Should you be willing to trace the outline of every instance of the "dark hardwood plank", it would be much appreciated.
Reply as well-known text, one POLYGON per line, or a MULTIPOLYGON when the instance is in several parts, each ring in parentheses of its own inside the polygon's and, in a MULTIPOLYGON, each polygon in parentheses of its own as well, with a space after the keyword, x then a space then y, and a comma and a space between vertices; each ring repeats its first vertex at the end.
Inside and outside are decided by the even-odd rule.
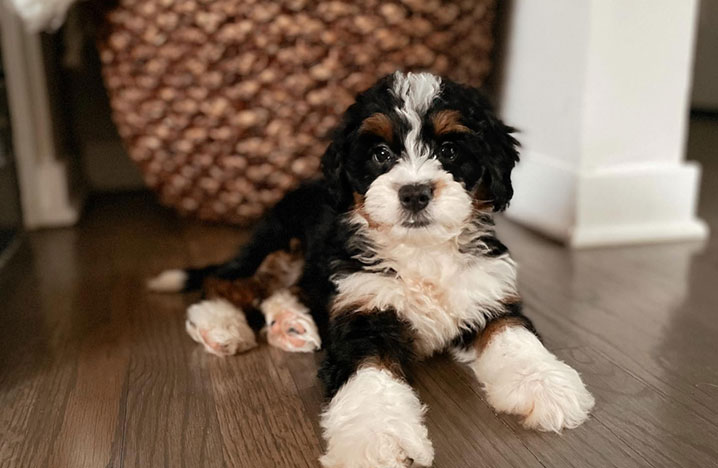
POLYGON ((423 402, 428 405, 427 426, 436 452, 435 467, 440 468, 465 467, 474 466, 478 460, 485 466, 497 467, 539 467, 543 466, 540 462, 502 421, 497 418, 490 407, 478 397, 473 388, 475 379, 446 356, 440 356, 419 365, 414 373, 416 387, 423 402))
POLYGON ((630 374, 599 353, 583 348, 571 354, 572 360, 584 362, 586 380, 593 390, 598 402, 594 418, 600 421, 614 433, 654 466, 718 466, 718 447, 715 443, 718 438, 718 428, 710 422, 696 415, 686 411, 682 405, 676 403, 668 396, 663 395, 630 374))
MULTIPOLYGON (((315 467, 321 450, 317 430, 317 413, 308 409, 292 375, 292 364, 308 357, 313 360, 314 355, 288 355, 263 343, 259 348, 237 357, 222 359, 204 354, 197 346, 195 359, 209 370, 217 416, 220 425, 224 456, 229 466, 246 467, 315 467)), ((235 253, 238 244, 249 235, 246 231, 223 227, 189 224, 184 227, 183 236, 187 240, 186 247, 194 265, 224 260, 235 253)), ((307 371, 317 391, 316 370, 305 368, 300 371, 307 371)), ((295 366, 295 372, 300 370, 295 366)))
POLYGON ((593 419, 577 429, 558 434, 537 432, 523 429, 515 416, 494 413, 485 400, 480 385, 468 368, 452 362, 445 356, 429 361, 427 368, 419 371, 419 389, 430 407, 429 414, 429 428, 436 428, 440 436, 432 434, 439 447, 435 467, 470 466, 473 459, 487 459, 487 466, 606 467, 648 466, 648 463, 619 438, 599 422, 593 419), (456 403, 453 407, 446 404, 452 401, 456 403), (444 441, 443 434, 449 434, 444 441))
POLYGON ((35 390, 34 400, 25 402, 25 407, 12 405, 29 413, 28 424, 24 429, 28 437, 24 449, 8 466, 93 466, 109 464, 119 425, 119 404, 129 351, 122 339, 127 307, 126 285, 113 283, 106 266, 96 260, 104 254, 102 243, 90 232, 67 230, 38 233, 31 236, 26 245, 32 250, 31 270, 13 272, 22 284, 25 277, 30 278, 31 290, 22 290, 20 302, 11 309, 22 313, 14 319, 22 320, 21 343, 6 343, 5 353, 23 358, 29 355, 34 358, 35 373, 26 377, 35 390), (27 349, 22 349, 27 341, 33 344, 27 349))
POLYGON ((122 442, 124 419, 124 398, 126 391, 126 372, 130 354, 128 329, 121 325, 127 322, 126 311, 133 309, 133 300, 127 294, 127 280, 120 279, 108 285, 109 299, 103 294, 86 294, 78 306, 86 310, 101 311, 104 307, 108 314, 108 321, 81 339, 77 349, 77 365, 74 384, 67 394, 67 405, 48 462, 48 466, 94 467, 103 466, 119 466, 119 447, 122 442))
POLYGON ((180 298, 162 298, 149 301, 141 307, 132 328, 134 335, 133 349, 128 374, 128 389, 123 460, 123 466, 130 467, 160 466, 181 467, 204 466, 225 466, 221 454, 220 429, 215 413, 215 404, 212 398, 210 377, 206 368, 198 365, 195 356, 198 350, 184 332, 182 312, 186 302, 180 298), (174 309, 177 313, 170 314, 162 313, 163 309, 174 309))
POLYGON ((205 356, 212 361, 209 365, 217 414, 222 431, 224 452, 229 465, 241 467, 315 467, 320 451, 320 444, 312 426, 309 421, 317 416, 306 412, 288 369, 275 364, 266 346, 249 352, 237 359, 219 359, 205 356))
POLYGON ((36 293, 36 282, 32 276, 32 253, 29 244, 25 242, 7 265, 0 278, 0 297, 2 305, 3 339, 0 343, 0 421, 0 466, 5 467, 21 466, 21 460, 26 459, 32 429, 36 427, 36 421, 33 409, 37 400, 41 397, 39 394, 47 367, 46 361, 44 329, 36 324, 41 323, 42 307, 36 293), (12 313, 3 312, 9 310, 15 311, 12 313))
MULTIPOLYGON (((540 458, 549 466, 656 466, 715 466, 715 448, 711 442, 716 435, 715 428, 698 417, 682 411, 680 405, 654 391, 650 386, 621 369, 603 355, 587 347, 558 350, 557 355, 580 371, 586 383, 596 398, 596 404, 591 419, 579 428, 565 432, 559 437, 549 434, 526 432, 518 434, 540 458), (680 415, 675 421, 665 418, 669 414, 680 415)), ((515 419, 506 420, 510 426, 520 429, 515 419)))
POLYGON ((272 358, 280 365, 285 366, 289 369, 299 396, 303 403, 305 412, 309 417, 309 421, 312 425, 317 439, 322 443, 322 432, 319 423, 319 416, 326 401, 324 397, 323 390, 318 380, 317 373, 323 354, 324 353, 285 353, 272 348, 272 358))
POLYGON ((718 369, 710 353, 705 352, 715 341, 718 330, 703 323, 710 316, 717 298, 709 283, 700 279, 715 277, 708 272, 695 273, 694 256, 696 245, 657 246, 628 249, 634 255, 624 255, 613 250, 582 252, 579 260, 568 258, 559 246, 536 242, 535 235, 505 223, 502 230, 518 247, 516 254, 520 265, 520 288, 527 304, 527 310, 550 345, 556 347, 588 345, 604 353, 620 366, 664 394, 673 394, 690 412, 693 407, 699 415, 712 420, 718 410, 718 398, 711 387, 695 388, 698 376, 705 382, 718 383, 718 369), (653 265, 640 274, 622 265, 635 259, 637 252, 653 265), (600 264, 604 262, 614 267, 598 273, 584 264, 600 264), (661 275, 673 278, 670 282, 655 281, 661 275), (530 243, 535 247, 524 253, 523 248, 530 243))
POLYGON ((127 371, 127 389, 122 466, 213 467, 226 466, 222 455, 221 430, 216 415, 209 372, 206 366, 198 365, 197 348, 184 331, 184 310, 192 298, 179 295, 154 295, 144 291, 144 279, 169 265, 184 265, 189 261, 180 223, 173 219, 144 219, 136 226, 139 237, 123 246, 122 251, 141 260, 139 268, 133 270, 133 285, 127 289, 139 298, 131 312, 132 319, 129 328, 132 339, 131 359, 127 371))

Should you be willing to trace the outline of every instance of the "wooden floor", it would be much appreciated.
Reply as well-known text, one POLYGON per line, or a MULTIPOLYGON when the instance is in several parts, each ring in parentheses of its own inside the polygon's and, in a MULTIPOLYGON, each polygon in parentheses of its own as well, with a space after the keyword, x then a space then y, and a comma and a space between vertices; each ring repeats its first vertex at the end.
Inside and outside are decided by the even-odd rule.
MULTIPOLYGON (((183 311, 196 297, 150 295, 143 290, 143 279, 163 268, 219 260, 230 254, 247 234, 227 227, 205 226, 184 221, 156 206, 148 195, 105 197, 93 202, 79 228, 32 233, 0 274, 0 466, 43 467, 314 467, 322 446, 317 418, 322 400, 315 376, 318 355, 286 354, 267 346, 226 360, 207 355, 184 334, 183 311)), ((436 468, 489 467, 718 467, 718 165, 713 162, 705 167, 701 213, 714 229, 709 242, 571 252, 524 229, 503 221, 499 230, 520 264, 520 287, 534 321, 551 349, 579 370, 598 401, 592 418, 583 426, 560 435, 524 431, 513 417, 493 414, 470 372, 440 355, 416 369, 416 387, 429 408, 427 425, 436 450, 436 468)), ((716 122, 697 121, 692 128, 691 152, 710 154, 718 146, 716 122)))

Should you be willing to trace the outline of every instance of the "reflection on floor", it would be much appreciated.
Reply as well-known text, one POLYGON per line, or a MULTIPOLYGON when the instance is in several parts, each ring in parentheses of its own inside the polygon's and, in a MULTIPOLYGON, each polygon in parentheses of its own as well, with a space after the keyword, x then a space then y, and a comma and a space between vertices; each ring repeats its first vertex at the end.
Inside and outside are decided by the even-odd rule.
MULTIPOLYGON (((218 260, 230 254, 246 237, 245 231, 185 222, 155 205, 148 195, 102 197, 94 202, 79 228, 32 233, 0 275, 0 321, 4 330, 0 348, 0 465, 33 467, 170 466, 314 467, 321 448, 317 416, 322 400, 314 374, 318 355, 289 355, 264 346, 245 355, 223 360, 204 353, 183 331, 183 312, 196 297, 148 295, 141 286, 144 278, 162 268, 218 260)), ((718 166, 709 152, 718 146, 715 120, 694 120, 690 149, 705 164, 701 212, 714 231, 708 243, 673 244, 572 252, 509 222, 499 222, 500 232, 520 264, 520 287, 531 315, 549 347, 579 370, 598 401, 593 417, 584 425, 560 435, 524 431, 511 416, 494 415, 469 372, 440 355, 416 369, 415 385, 429 408, 427 424, 437 452, 435 467, 657 467, 718 466, 718 363, 716 359, 718 286, 718 166)))

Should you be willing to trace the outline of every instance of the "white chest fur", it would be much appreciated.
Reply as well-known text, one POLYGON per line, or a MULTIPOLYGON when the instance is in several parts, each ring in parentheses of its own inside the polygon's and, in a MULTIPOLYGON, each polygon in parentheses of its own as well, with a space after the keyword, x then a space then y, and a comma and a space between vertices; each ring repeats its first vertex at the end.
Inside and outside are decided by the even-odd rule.
POLYGON ((394 309, 399 316, 410 323, 415 333, 416 350, 420 355, 427 356, 446 347, 462 328, 472 324, 483 326, 488 318, 500 311, 501 301, 516 295, 516 272, 514 263, 507 255, 497 258, 483 257, 460 253, 454 244, 448 243, 440 246, 419 248, 404 245, 394 246, 390 252, 377 252, 376 258, 383 259, 379 266, 370 271, 355 273, 336 280, 338 292, 335 302, 336 307, 358 307, 365 311, 394 309))

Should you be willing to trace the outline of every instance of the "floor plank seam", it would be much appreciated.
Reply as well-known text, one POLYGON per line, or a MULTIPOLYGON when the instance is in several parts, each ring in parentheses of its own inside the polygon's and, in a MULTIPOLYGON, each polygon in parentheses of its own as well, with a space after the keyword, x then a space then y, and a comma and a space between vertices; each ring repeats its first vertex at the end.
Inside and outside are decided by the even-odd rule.
POLYGON ((588 422, 589 424, 591 420, 595 420, 617 439, 617 440, 621 442, 626 449, 635 455, 635 457, 639 458, 649 466, 652 468, 659 468, 652 463, 648 460, 641 454, 632 448, 627 441, 610 429, 597 415, 592 413, 588 422))
MULTIPOLYGON (((129 391, 129 379, 131 363, 131 353, 127 363, 127 367, 125 370, 122 396, 120 399, 120 412, 118 415, 118 422, 121 426, 119 445, 119 467, 124 468, 125 446, 126 441, 127 419, 127 406, 129 391)), ((112 459, 109 459, 108 468, 111 466, 112 459)))
MULTIPOLYGON (((628 369, 617 362, 607 354, 599 349, 592 348, 594 352, 598 354, 606 360, 629 375, 633 378, 647 387, 663 398, 672 402, 678 405, 685 410, 712 426, 718 429, 718 424, 714 421, 707 418, 702 414, 691 407, 667 394, 662 390, 651 383, 646 381, 641 377, 629 369, 628 369)), ((661 380, 654 375, 652 376, 658 380, 661 380)), ((677 389, 675 391, 681 391, 683 390, 677 389)))
POLYGON ((539 457, 526 443, 516 430, 503 418, 496 414, 496 416, 500 423, 506 427, 506 428, 513 433, 516 438, 526 449, 531 455, 535 457, 538 463, 544 468, 549 468, 539 457))

